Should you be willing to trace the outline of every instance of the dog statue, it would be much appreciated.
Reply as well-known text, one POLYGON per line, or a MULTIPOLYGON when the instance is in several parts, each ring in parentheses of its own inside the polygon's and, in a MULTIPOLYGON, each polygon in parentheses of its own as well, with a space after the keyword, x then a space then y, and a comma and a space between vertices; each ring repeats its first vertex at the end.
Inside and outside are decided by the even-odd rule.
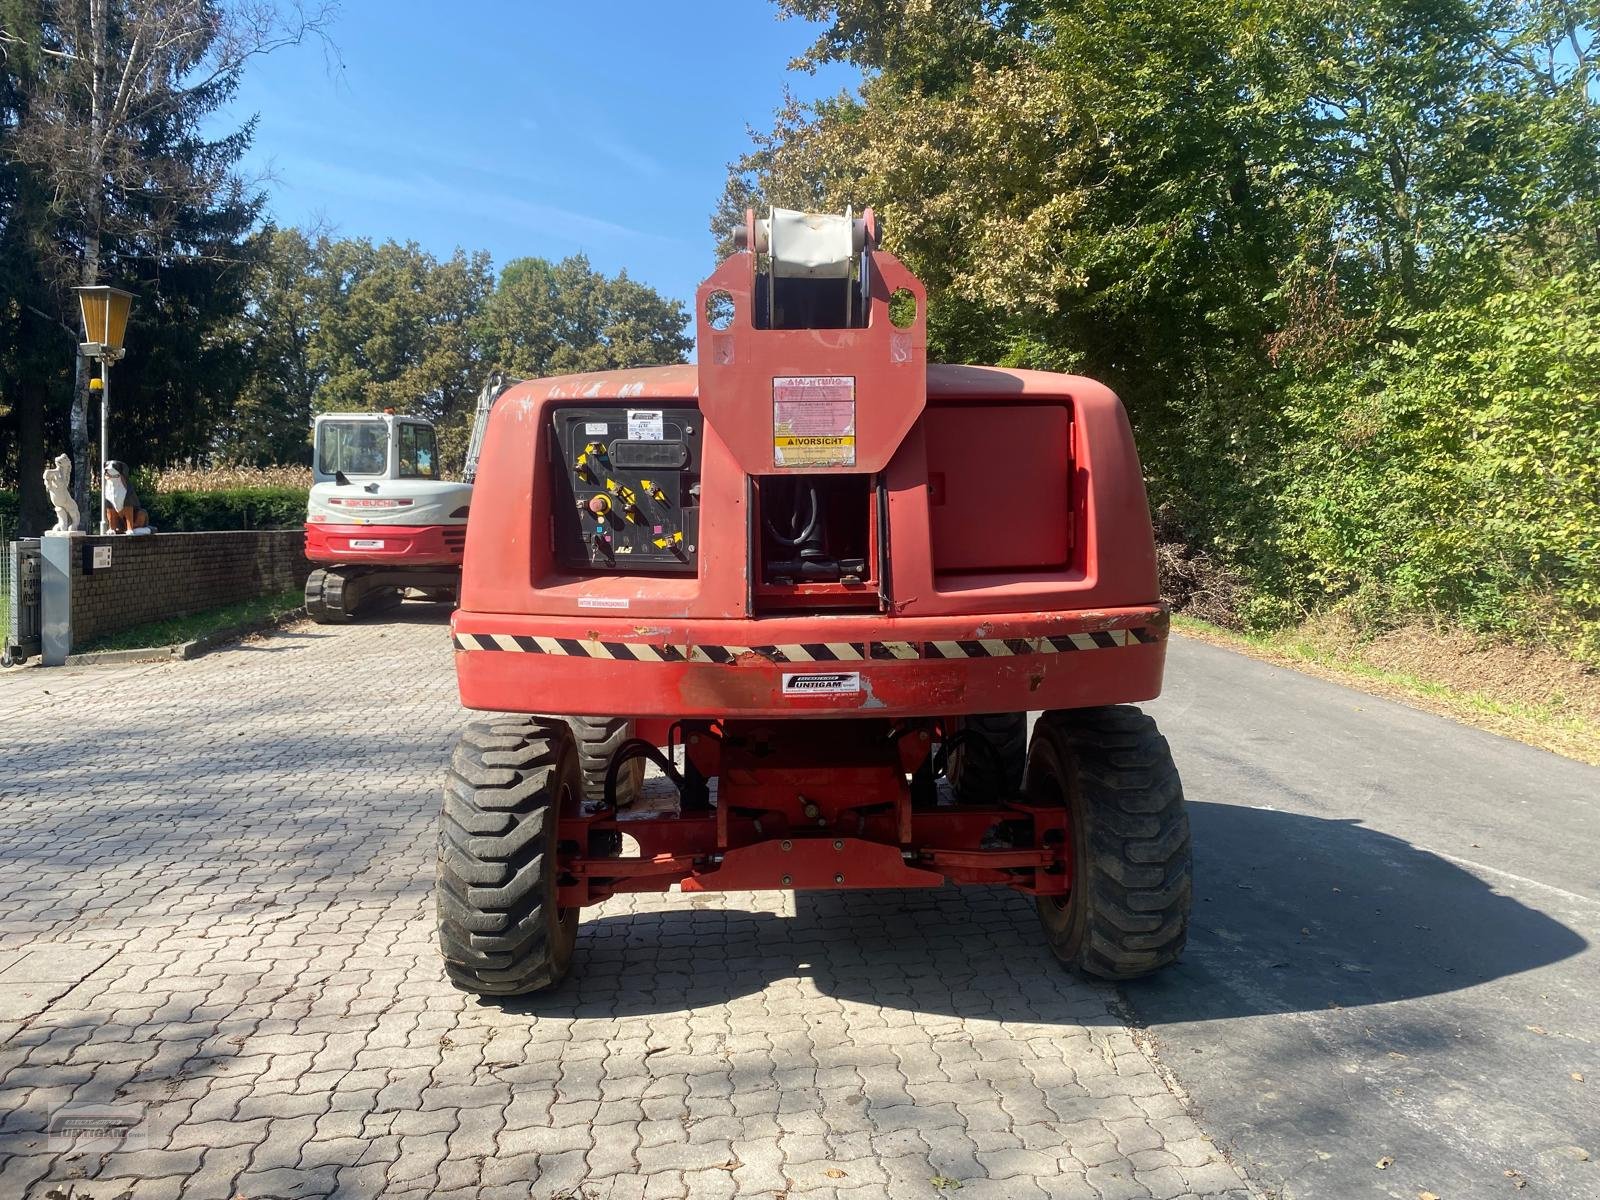
POLYGON ((152 532, 146 511, 139 505, 137 497, 128 481, 129 471, 127 464, 118 460, 109 460, 103 466, 103 501, 107 532, 112 533, 132 534, 152 532))
POLYGON ((72 465, 68 455, 60 454, 54 461, 54 465, 43 470, 43 479, 49 498, 56 512, 56 524, 50 532, 55 533, 81 532, 80 515, 78 507, 71 494, 72 465))

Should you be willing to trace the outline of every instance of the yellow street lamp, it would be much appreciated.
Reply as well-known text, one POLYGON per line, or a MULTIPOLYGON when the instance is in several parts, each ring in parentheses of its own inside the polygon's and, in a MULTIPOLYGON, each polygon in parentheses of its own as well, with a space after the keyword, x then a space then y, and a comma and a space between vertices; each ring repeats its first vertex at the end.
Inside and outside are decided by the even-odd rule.
POLYGON ((100 471, 102 482, 100 533, 107 533, 104 496, 104 472, 109 453, 108 430, 109 398, 109 364, 124 356, 123 341, 133 301, 132 293, 104 285, 78 287, 74 289, 79 301, 85 337, 79 349, 85 356, 100 360, 100 379, 91 381, 90 388, 100 392, 101 421, 100 471))

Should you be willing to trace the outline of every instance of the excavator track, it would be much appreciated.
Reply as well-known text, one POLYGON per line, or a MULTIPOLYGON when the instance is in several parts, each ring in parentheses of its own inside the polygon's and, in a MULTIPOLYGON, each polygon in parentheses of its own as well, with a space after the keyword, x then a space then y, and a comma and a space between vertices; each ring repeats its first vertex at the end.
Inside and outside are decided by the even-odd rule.
POLYGON ((305 605, 308 615, 319 624, 346 624, 366 612, 371 612, 398 604, 401 598, 399 591, 372 578, 375 572, 349 567, 317 568, 307 578, 305 589, 305 605))

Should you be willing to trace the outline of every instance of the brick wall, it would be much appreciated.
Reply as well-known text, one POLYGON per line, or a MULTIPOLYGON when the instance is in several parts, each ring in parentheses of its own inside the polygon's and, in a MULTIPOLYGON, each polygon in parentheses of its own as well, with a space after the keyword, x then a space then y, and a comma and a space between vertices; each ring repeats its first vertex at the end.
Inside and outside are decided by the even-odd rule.
POLYGON ((96 638, 148 622, 180 616, 302 586, 311 568, 304 555, 304 530, 179 533, 110 537, 84 537, 72 563, 72 641, 79 648, 96 638), (94 546, 111 546, 111 566, 97 569, 91 566, 94 546))

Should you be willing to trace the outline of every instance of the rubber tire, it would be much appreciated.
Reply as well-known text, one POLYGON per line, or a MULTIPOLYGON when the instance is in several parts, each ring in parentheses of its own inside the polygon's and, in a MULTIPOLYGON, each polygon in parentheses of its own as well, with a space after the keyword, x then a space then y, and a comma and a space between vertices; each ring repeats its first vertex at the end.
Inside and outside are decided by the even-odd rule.
POLYGON ((1035 725, 1024 791, 1033 802, 1068 802, 1075 883, 1066 900, 1040 896, 1038 910, 1048 943, 1058 958, 1083 973, 1105 979, 1126 980, 1147 975, 1177 960, 1185 944, 1192 897, 1191 837, 1181 782, 1167 743, 1151 718, 1130 705, 1043 713, 1035 725))
POLYGON ((959 800, 964 803, 991 803, 1014 796, 1022 787, 1028 752, 1027 712, 970 715, 954 719, 949 723, 951 732, 969 730, 983 736, 995 750, 995 756, 973 754, 958 746, 950 753, 945 770, 946 777, 959 800))
POLYGON ((558 909, 555 833, 561 803, 577 804, 582 781, 577 745, 566 722, 546 718, 507 717, 469 726, 455 747, 446 781, 440 825, 436 903, 439 944, 450 981, 462 991, 489 996, 521 995, 557 985, 570 970, 579 911, 558 909))
MULTIPOLYGON (((597 803, 604 799, 605 778, 614 754, 623 743, 634 736, 633 723, 625 718, 568 717, 567 721, 577 742, 584 783, 584 800, 597 803)), ((626 763, 619 773, 615 789, 618 809, 631 805, 641 793, 646 764, 644 758, 635 758, 626 763)))

